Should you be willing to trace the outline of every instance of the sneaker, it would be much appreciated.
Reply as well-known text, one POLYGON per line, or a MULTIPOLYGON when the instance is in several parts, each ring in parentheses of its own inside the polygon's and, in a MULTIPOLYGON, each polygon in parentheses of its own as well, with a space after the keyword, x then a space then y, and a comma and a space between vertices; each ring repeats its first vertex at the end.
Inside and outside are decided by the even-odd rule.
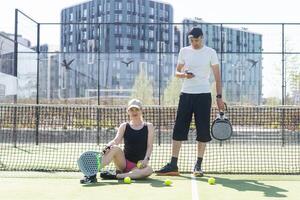
POLYGON ((104 171, 100 173, 100 176, 102 179, 111 180, 117 179, 116 174, 116 172, 104 171))
POLYGON ((200 165, 195 164, 193 171, 193 175, 196 177, 202 177, 204 173, 203 172, 200 165))
POLYGON ((89 176, 91 177, 85 176, 80 180, 81 185, 82 184, 92 184, 97 182, 97 180, 96 175, 92 176, 89 176))
POLYGON ((177 166, 174 166, 169 163, 166 163, 168 164, 164 166, 164 167, 157 171, 155 171, 156 174, 160 176, 177 176, 179 175, 178 168, 177 166))

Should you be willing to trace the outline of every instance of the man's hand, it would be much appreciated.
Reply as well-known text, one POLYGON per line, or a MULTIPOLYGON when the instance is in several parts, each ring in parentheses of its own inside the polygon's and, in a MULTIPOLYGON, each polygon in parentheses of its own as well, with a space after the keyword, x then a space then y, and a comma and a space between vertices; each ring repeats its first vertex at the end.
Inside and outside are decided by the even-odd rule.
POLYGON ((190 79, 196 76, 191 72, 187 70, 185 72, 185 78, 190 79))
POLYGON ((216 99, 217 103, 217 104, 219 111, 224 111, 225 108, 224 103, 222 99, 223 98, 218 98, 216 99))

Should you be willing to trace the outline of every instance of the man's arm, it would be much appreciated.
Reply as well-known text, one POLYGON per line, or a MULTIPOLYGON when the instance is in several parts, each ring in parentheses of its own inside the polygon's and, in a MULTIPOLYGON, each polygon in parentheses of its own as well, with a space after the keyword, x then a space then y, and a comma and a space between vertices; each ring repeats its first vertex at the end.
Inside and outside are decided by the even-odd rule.
MULTIPOLYGON (((219 68, 219 64, 213 64, 215 65, 211 65, 213 72, 216 83, 216 89, 217 95, 222 95, 222 90, 221 77, 219 68)), ((223 97, 219 98, 217 96, 216 100, 217 98, 217 105, 219 109, 220 110, 224 110, 224 104, 222 98, 223 97)))
POLYGON ((176 68, 176 72, 175 76, 178 78, 185 78, 189 79, 194 77, 194 74, 190 73, 182 72, 183 67, 184 69, 184 64, 178 64, 176 68))

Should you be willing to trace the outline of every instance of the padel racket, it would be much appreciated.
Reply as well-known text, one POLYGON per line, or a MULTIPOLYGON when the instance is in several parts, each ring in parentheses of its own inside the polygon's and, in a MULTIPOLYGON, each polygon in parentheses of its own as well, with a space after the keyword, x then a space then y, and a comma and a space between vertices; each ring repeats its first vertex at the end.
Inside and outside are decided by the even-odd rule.
MULTIPOLYGON (((228 140, 232 135, 233 131, 232 126, 229 120, 226 116, 224 112, 219 112, 219 113, 214 121, 213 121, 211 129, 211 136, 215 139, 221 141, 228 140)), ((225 105, 227 111, 227 107, 225 103, 225 105)))
POLYGON ((85 152, 81 155, 77 161, 80 171, 86 176, 92 176, 97 174, 103 166, 101 166, 102 157, 105 153, 106 151, 110 149, 110 147, 105 147, 103 151, 101 152, 89 151, 85 152))

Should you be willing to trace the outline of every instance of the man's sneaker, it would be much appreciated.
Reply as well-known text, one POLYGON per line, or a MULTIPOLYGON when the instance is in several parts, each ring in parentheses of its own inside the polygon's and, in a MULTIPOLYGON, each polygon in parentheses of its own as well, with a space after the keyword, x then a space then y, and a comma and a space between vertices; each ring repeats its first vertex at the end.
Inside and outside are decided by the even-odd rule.
POLYGON ((111 180, 117 179, 116 174, 115 172, 108 171, 104 171, 100 173, 100 176, 102 179, 111 180))
POLYGON ((160 176, 177 176, 179 175, 178 168, 179 167, 171 165, 171 163, 166 163, 168 164, 164 166, 164 167, 157 171, 155 171, 156 174, 160 176))
POLYGON ((193 171, 193 175, 197 177, 202 177, 204 173, 203 172, 200 165, 195 164, 193 171))
POLYGON ((91 177, 85 176, 80 180, 81 185, 82 184, 92 184, 97 182, 97 180, 96 175, 92 176, 89 176, 91 177))

